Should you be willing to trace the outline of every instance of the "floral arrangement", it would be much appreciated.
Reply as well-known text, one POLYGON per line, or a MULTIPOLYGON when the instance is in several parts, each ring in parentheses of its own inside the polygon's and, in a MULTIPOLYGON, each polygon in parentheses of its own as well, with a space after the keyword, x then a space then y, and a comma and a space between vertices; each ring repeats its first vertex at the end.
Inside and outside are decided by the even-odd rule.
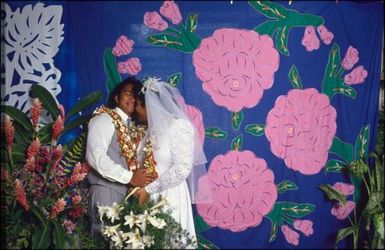
POLYGON ((161 207, 167 206, 167 198, 162 198, 156 202, 151 200, 143 206, 140 206, 136 197, 132 196, 139 188, 134 188, 123 201, 118 204, 114 203, 110 206, 98 206, 100 218, 103 224, 102 234, 109 243, 111 249, 177 249, 196 248, 196 242, 187 231, 181 228, 180 224, 175 221, 171 215, 171 210, 162 211, 161 207))
POLYGON ((38 85, 33 85, 30 94, 33 98, 29 116, 11 106, 2 106, 2 109, 6 114, 2 124, 2 130, 5 139, 1 144, 2 162, 1 181, 2 207, 5 223, 2 227, 2 233, 6 235, 6 240, 1 243, 4 248, 36 248, 40 249, 55 248, 81 248, 94 247, 95 243, 87 232, 85 215, 87 200, 87 193, 83 181, 89 169, 88 163, 82 162, 84 154, 85 136, 84 132, 69 145, 62 145, 58 143, 60 137, 68 131, 89 120, 89 116, 80 116, 65 124, 69 117, 101 99, 101 93, 92 93, 78 102, 68 114, 66 119, 63 105, 57 105, 50 93, 44 88, 38 85), (53 122, 42 124, 39 120, 43 111, 44 107, 52 117, 53 122))

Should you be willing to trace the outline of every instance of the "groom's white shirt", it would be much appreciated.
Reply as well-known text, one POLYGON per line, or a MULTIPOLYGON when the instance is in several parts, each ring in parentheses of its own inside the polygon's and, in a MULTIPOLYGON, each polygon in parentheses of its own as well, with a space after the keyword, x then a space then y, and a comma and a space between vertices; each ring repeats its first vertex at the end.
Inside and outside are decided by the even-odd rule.
MULTIPOLYGON (((113 120, 110 115, 106 113, 99 114, 91 119, 88 126, 89 131, 88 132, 86 154, 86 159, 91 166, 93 168, 103 177, 111 181, 125 184, 129 183, 132 177, 133 173, 128 170, 124 157, 120 156, 120 150, 115 127, 113 120)), ((120 108, 116 107, 115 110, 126 124, 127 120, 129 127, 131 124, 131 120, 126 113, 123 112, 120 108)))

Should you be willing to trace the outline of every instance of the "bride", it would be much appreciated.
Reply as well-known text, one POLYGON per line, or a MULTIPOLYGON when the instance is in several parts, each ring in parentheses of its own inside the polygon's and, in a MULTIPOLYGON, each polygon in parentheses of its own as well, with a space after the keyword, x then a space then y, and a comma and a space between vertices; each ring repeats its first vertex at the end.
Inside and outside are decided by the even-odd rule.
MULTIPOLYGON (((136 194, 142 204, 148 201, 149 198, 156 200, 159 196, 166 197, 172 212, 172 217, 179 223, 183 229, 186 229, 196 243, 196 236, 191 203, 195 203, 194 199, 197 188, 197 181, 199 177, 206 173, 205 163, 207 162, 202 146, 198 137, 197 130, 185 112, 185 105, 184 100, 178 90, 167 83, 159 81, 157 78, 149 78, 140 86, 134 86, 134 93, 136 97, 136 109, 137 121, 148 124, 146 136, 150 140, 156 164, 156 170, 159 174, 159 178, 145 187, 138 190, 136 194)), ((140 161, 143 151, 138 153, 137 160, 140 161)))

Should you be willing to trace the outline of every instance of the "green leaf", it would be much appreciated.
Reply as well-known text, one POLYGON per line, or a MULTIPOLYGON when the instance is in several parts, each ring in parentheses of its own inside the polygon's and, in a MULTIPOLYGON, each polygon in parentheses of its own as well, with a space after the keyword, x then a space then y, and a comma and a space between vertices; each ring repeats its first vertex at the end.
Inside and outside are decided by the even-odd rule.
POLYGON ((356 203, 358 202, 361 195, 361 192, 362 176, 356 176, 353 172, 349 170, 349 175, 350 181, 354 186, 353 202, 354 201, 356 203))
POLYGON ((52 220, 53 228, 53 240, 55 244, 55 248, 58 249, 64 249, 65 245, 65 235, 67 234, 62 225, 59 224, 56 219, 54 220, 52 220))
POLYGON ((232 140, 231 146, 232 150, 239 151, 242 149, 243 140, 243 136, 242 134, 238 136, 232 140))
POLYGON ((345 205, 346 199, 346 197, 341 193, 328 184, 321 184, 319 187, 327 196, 329 200, 335 200, 339 202, 344 205, 345 205))
POLYGON ((248 1, 249 4, 255 9, 262 14, 269 18, 278 19, 286 18, 285 17, 286 9, 280 5, 274 3, 270 1, 248 1))
POLYGON ((40 142, 43 144, 45 144, 51 141, 52 133, 52 128, 53 122, 48 123, 48 124, 41 128, 40 129, 38 134, 40 142))
POLYGON ((186 25, 187 31, 191 33, 195 33, 196 29, 197 29, 198 19, 198 14, 196 13, 191 13, 193 14, 189 14, 188 18, 187 16, 186 25))
POLYGON ((78 127, 78 126, 88 122, 91 118, 92 115, 84 115, 86 116, 81 116, 75 119, 70 122, 67 123, 64 127, 63 134, 69 131, 74 128, 78 127))
POLYGON ((343 159, 344 161, 349 163, 349 162, 353 161, 354 157, 353 156, 353 147, 351 144, 344 142, 336 136, 333 138, 333 142, 331 147, 329 150, 329 152, 337 155, 343 159))
POLYGON ((273 222, 272 221, 272 225, 269 238, 269 243, 273 242, 276 238, 277 230, 277 223, 273 222))
POLYGON ((12 106, 5 105, 1 105, 1 110, 12 118, 14 122, 16 122, 22 126, 25 129, 31 133, 32 133, 33 130, 31 121, 30 120, 23 112, 12 106))
POLYGON ((26 155, 27 147, 26 145, 14 144, 12 150, 12 156, 14 163, 25 163, 26 159, 26 155))
POLYGON ((210 227, 203 219, 200 215, 196 214, 194 217, 194 223, 196 231, 197 235, 198 234, 210 228, 210 227))
POLYGON ((357 229, 357 225, 355 225, 345 228, 340 229, 338 232, 336 240, 336 246, 337 244, 337 243, 345 238, 351 234, 353 234, 356 229, 357 229))
POLYGON ((341 63, 340 50, 339 45, 336 43, 334 43, 329 53, 328 59, 328 63, 326 68, 326 72, 325 73, 327 78, 332 78, 337 74, 339 67, 341 63))
POLYGON ((342 173, 342 171, 345 167, 346 169, 346 163, 342 161, 338 160, 329 160, 326 165, 325 169, 325 173, 332 172, 342 173))
POLYGON ((268 20, 263 23, 259 25, 255 28, 253 29, 260 35, 269 35, 272 39, 274 36, 274 34, 278 27, 278 21, 268 20))
POLYGON ((368 124, 361 128, 359 135, 357 137, 355 145, 355 158, 356 160, 361 159, 367 159, 368 157, 368 149, 369 139, 370 125, 368 124))
POLYGON ((298 190, 298 186, 294 183, 288 180, 284 180, 286 181, 283 181, 277 185, 277 188, 279 193, 283 193, 289 190, 298 190))
POLYGON ((28 145, 31 143, 32 139, 32 132, 25 129, 25 127, 21 124, 17 122, 14 122, 13 125, 15 129, 15 144, 19 144, 28 145))
POLYGON ((231 113, 232 119, 231 117, 232 121, 232 128, 235 130, 239 130, 241 124, 244 118, 244 115, 242 111, 238 111, 240 112, 233 112, 231 113))
POLYGON ((161 46, 166 47, 171 49, 175 49, 180 51, 185 52, 183 42, 178 38, 174 36, 167 34, 162 33, 160 34, 149 36, 146 40, 146 41, 156 46, 161 46))
POLYGON ((265 135, 264 134, 264 130, 265 124, 248 124, 245 129, 247 130, 245 131, 253 135, 258 137, 259 136, 265 135))
POLYGON ((369 197, 368 200, 365 210, 366 213, 370 214, 374 214, 384 212, 384 206, 383 208, 384 200, 384 193, 382 192, 372 192, 369 197))
POLYGON ((221 128, 215 127, 209 127, 205 129, 205 136, 209 137, 209 138, 222 140, 227 138, 228 133, 226 131, 219 129, 221 128))
POLYGON ((283 202, 279 204, 280 206, 280 210, 282 215, 289 216, 296 218, 301 218, 309 214, 314 211, 315 207, 315 205, 308 203, 303 203, 287 202, 283 202))
POLYGON ((182 73, 180 72, 176 73, 175 73, 169 76, 167 80, 167 81, 171 86, 176 87, 177 87, 177 86, 179 83, 182 76, 182 73))
POLYGON ((103 96, 103 94, 99 91, 95 91, 82 98, 76 103, 68 113, 66 116, 66 120, 71 116, 88 107, 100 101, 103 96))
POLYGON ((290 28, 290 27, 283 25, 285 26, 280 27, 276 35, 275 40, 276 47, 283 55, 288 56, 289 56, 288 43, 288 39, 290 28))
POLYGON ((294 89, 301 89, 303 88, 302 83, 302 81, 299 75, 298 70, 294 64, 290 69, 289 72, 289 79, 294 89))
POLYGON ((50 221, 47 219, 37 207, 32 206, 31 205, 30 210, 34 216, 40 222, 35 229, 32 236, 32 249, 47 249, 50 244, 52 241, 52 229, 50 221))
POLYGON ((197 234, 198 249, 219 249, 218 247, 208 240, 201 235, 199 234, 197 234))
POLYGON ((115 56, 112 53, 112 48, 106 48, 104 52, 104 57, 103 55, 104 61, 104 68, 106 75, 106 85, 108 92, 110 94, 115 87, 115 86, 119 84, 122 80, 117 68, 117 64, 115 56))
POLYGON ((35 84, 31 86, 30 95, 33 98, 39 98, 43 105, 44 109, 50 113, 54 121, 61 113, 55 100, 51 93, 45 88, 43 86, 36 84, 35 84))

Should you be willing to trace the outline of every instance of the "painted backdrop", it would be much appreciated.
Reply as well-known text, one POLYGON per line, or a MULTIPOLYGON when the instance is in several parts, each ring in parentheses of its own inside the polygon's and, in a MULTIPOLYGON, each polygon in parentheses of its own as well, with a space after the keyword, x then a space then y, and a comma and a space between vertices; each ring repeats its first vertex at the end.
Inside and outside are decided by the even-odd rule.
MULTIPOLYGON (((212 202, 194 208, 196 225, 200 243, 213 248, 332 248, 338 230, 349 225, 348 217, 356 204, 359 194, 356 181, 343 174, 342 169, 345 165, 366 155, 373 149, 377 120, 382 37, 383 33, 383 2, 371 2, 319 1, 315 2, 297 1, 183 1, 179 2, 147 1, 38 1, 4 2, 2 8, 2 55, 2 101, 26 111, 29 107, 27 90, 33 84, 43 84, 68 110, 78 99, 97 89, 106 95, 119 80, 133 74, 139 78, 150 76, 158 77, 177 87, 185 98, 189 112, 199 130, 208 160, 208 175, 200 179, 200 189, 210 186, 214 193, 212 202), (329 184, 348 197, 345 205, 330 203, 319 188, 320 184, 329 184)), ((350 246, 343 240, 338 247, 350 246)), ((198 192, 199 199, 205 199, 203 192, 198 192)), ((74 133, 63 140, 69 140, 77 135, 74 133)))

